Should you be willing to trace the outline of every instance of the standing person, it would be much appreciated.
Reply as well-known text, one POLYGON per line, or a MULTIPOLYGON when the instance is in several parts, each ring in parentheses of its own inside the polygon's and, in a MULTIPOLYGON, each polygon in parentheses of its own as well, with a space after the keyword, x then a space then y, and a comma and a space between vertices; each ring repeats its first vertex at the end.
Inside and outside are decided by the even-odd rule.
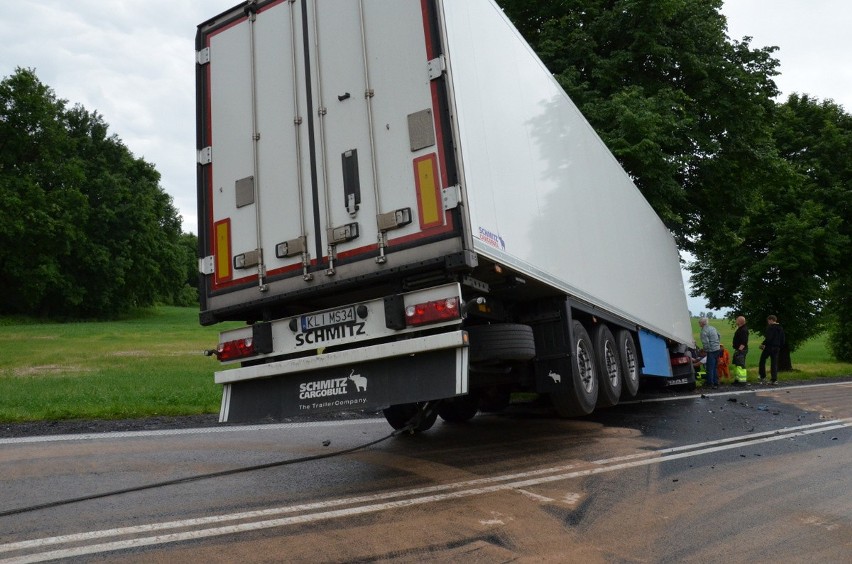
POLYGON ((728 380, 730 377, 729 367, 730 363, 730 356, 728 351, 721 343, 717 363, 717 373, 718 379, 728 380))
POLYGON ((733 364, 745 368, 745 361, 748 350, 749 331, 746 324, 746 320, 744 316, 738 316, 736 319, 737 328, 734 334, 732 347, 733 349, 733 364))
POLYGON ((720 337, 718 332, 713 326, 709 325, 708 320, 705 316, 699 319, 700 333, 700 339, 707 356, 706 368, 707 372, 707 384, 714 389, 718 388, 717 364, 720 352, 720 337))
POLYGON ((778 358, 781 349, 785 343, 785 337, 783 329, 778 323, 776 315, 769 315, 767 319, 767 327, 764 334, 765 338, 759 349, 762 350, 759 362, 759 375, 761 385, 765 382, 766 375, 765 370, 765 363, 767 358, 770 358, 771 381, 771 385, 777 385, 778 358))

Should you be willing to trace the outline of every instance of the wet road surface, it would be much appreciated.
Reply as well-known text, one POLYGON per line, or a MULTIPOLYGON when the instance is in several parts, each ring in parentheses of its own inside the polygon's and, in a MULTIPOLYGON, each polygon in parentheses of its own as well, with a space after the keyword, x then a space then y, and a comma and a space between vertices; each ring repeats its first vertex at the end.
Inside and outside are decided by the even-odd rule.
MULTIPOLYGON (((0 517, 0 562, 60 559, 119 562, 207 561, 212 562, 438 562, 563 562, 706 561, 849 562, 852 548, 852 382, 834 384, 728 391, 705 396, 661 396, 612 408, 586 419, 560 420, 533 406, 517 406, 502 415, 481 415, 465 425, 439 424, 422 435, 395 437, 350 454, 139 491, 0 517)), ((0 512, 196 475, 333 453, 384 438, 391 431, 383 419, 283 425, 0 439, 0 512)))

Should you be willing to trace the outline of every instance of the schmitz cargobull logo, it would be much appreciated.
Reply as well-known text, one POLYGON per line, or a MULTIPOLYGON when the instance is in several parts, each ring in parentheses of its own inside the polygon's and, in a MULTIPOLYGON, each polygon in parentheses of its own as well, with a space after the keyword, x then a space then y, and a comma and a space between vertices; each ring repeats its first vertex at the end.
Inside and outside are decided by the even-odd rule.
POLYGON ((299 400, 301 400, 300 409, 315 409, 327 407, 363 404, 367 402, 367 397, 362 397, 367 390, 368 378, 355 373, 355 369, 351 369, 349 375, 345 377, 318 380, 301 383, 299 387, 299 400))

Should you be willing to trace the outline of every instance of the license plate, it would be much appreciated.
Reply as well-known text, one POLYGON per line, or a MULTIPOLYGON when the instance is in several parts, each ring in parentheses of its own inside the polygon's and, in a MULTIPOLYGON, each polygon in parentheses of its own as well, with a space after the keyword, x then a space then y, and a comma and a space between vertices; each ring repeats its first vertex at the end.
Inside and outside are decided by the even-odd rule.
POLYGON ((355 308, 353 306, 309 315, 301 316, 300 321, 301 331, 306 332, 325 327, 344 324, 355 323, 355 308))

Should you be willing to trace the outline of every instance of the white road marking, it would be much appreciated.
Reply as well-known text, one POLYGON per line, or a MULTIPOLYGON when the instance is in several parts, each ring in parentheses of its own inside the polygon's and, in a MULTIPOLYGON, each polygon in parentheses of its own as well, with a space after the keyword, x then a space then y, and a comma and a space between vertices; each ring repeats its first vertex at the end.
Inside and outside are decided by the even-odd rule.
POLYGON ((385 418, 367 418, 348 420, 256 425, 207 427, 197 428, 161 430, 114 432, 37 436, 13 438, 0 438, 0 444, 15 444, 38 443, 61 441, 98 440, 124 438, 152 437, 163 436, 197 434, 211 434, 253 431, 283 430, 303 428, 347 426, 366 424, 381 424, 387 426, 385 418))
POLYGON ((698 399, 703 397, 709 399, 724 396, 730 396, 745 395, 760 392, 777 392, 825 387, 831 386, 852 387, 852 381, 841 382, 787 386, 765 386, 753 385, 749 388, 721 392, 717 391, 705 393, 701 392, 689 395, 664 397, 623 401, 617 405, 623 405, 664 402, 688 399, 698 399))
POLYGON ((852 427, 852 418, 793 427, 767 433, 755 434, 589 462, 582 465, 590 467, 568 471, 581 465, 566 465, 533 471, 414 489, 250 512, 98 531, 23 541, 0 545, 0 553, 43 548, 50 545, 80 543, 101 538, 113 538, 127 535, 242 520, 349 505, 353 506, 340 509, 320 511, 301 515, 233 524, 172 533, 34 553, 0 560, 0 564, 16 562, 39 562, 52 559, 77 557, 92 554, 234 534, 390 510, 503 491, 518 490, 537 485, 653 464, 817 433, 852 427), (379 503, 372 502, 406 496, 414 497, 379 503), (470 487, 489 483, 494 484, 482 487, 470 487))

